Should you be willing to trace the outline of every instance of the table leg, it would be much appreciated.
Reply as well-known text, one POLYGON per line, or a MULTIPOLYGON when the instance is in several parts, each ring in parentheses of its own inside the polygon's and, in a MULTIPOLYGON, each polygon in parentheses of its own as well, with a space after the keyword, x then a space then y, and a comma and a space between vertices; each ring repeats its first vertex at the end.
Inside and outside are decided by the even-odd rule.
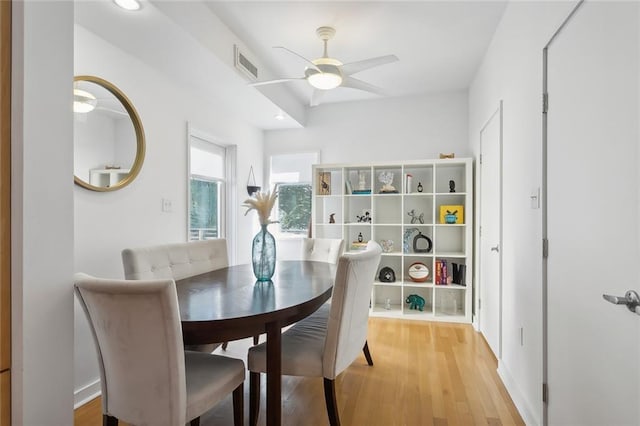
POLYGON ((267 404, 266 408, 267 426, 279 426, 281 423, 281 328, 279 323, 275 322, 266 324, 267 339, 266 343, 267 347, 267 351, 266 374, 267 378, 266 391, 267 391, 266 400, 267 404))

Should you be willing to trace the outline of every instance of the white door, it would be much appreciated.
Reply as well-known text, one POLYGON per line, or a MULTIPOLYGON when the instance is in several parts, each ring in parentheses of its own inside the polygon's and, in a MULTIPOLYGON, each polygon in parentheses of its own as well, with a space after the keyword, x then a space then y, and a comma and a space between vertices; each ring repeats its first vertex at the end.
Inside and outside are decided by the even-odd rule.
POLYGON ((480 173, 480 243, 479 264, 480 268, 479 297, 479 327, 481 332, 497 358, 501 358, 501 315, 502 311, 501 268, 501 201, 502 193, 501 186, 502 164, 501 152, 502 144, 502 101, 499 107, 482 129, 480 133, 480 148, 481 152, 480 173))
POLYGON ((548 47, 548 83, 547 224, 549 244, 547 266, 547 371, 549 394, 547 417, 549 425, 640 425, 640 317, 621 305, 616 306, 603 300, 603 294, 623 296, 630 288, 640 293, 639 208, 639 116, 638 98, 640 94, 638 58, 640 53, 638 28, 639 2, 603 2, 585 1, 548 47))

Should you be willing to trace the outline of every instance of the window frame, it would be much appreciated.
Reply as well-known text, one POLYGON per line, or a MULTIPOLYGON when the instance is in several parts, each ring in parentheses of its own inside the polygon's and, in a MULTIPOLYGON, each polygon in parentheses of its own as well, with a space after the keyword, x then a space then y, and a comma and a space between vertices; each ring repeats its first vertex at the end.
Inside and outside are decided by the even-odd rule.
POLYGON ((186 241, 190 241, 191 215, 191 178, 215 182, 220 182, 218 209, 220 228, 218 232, 218 238, 226 238, 231 265, 235 262, 235 243, 237 232, 237 189, 237 145, 225 144, 221 139, 194 127, 191 123, 187 123, 187 138, 186 199, 186 241), (224 154, 224 178, 215 178, 191 173, 191 150, 194 144, 194 139, 199 141, 197 145, 202 145, 202 142, 213 145, 213 150, 222 150, 224 154))
MULTIPOLYGON (((273 180, 273 158, 279 156, 301 155, 310 154, 315 155, 315 162, 310 163, 309 168, 312 169, 313 164, 320 164, 321 159, 319 150, 313 150, 311 151, 304 151, 280 153, 271 153, 269 156, 269 177, 270 187, 279 190, 280 185, 308 185, 311 189, 311 200, 310 198, 311 208, 313 208, 312 202, 313 196, 312 192, 313 184, 313 177, 311 171, 309 175, 309 181, 287 181, 285 182, 273 180)), ((300 239, 308 236, 311 228, 311 217, 313 216, 311 213, 309 224, 306 232, 291 232, 283 231, 278 223, 277 230, 271 231, 277 239, 300 239)), ((279 203, 276 201, 275 212, 277 218, 279 215, 279 203)))

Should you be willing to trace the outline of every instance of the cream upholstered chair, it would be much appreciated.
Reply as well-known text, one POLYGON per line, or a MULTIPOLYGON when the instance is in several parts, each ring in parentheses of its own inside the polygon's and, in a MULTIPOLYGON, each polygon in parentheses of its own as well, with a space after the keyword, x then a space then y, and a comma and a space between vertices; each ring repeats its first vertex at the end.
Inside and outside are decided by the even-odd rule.
MULTIPOLYGON (((125 278, 131 280, 170 278, 177 280, 197 275, 228 266, 228 256, 226 239, 213 239, 209 240, 168 244, 137 248, 127 248, 122 251, 122 259, 124 268, 125 278)), ((211 352, 221 344, 212 342, 211 344, 201 345, 188 345, 185 349, 205 352, 211 352)))
MULTIPOLYGON (((326 262, 333 264, 337 263, 339 257, 343 251, 344 240, 340 239, 318 238, 302 238, 302 246, 301 259, 313 261, 326 262)), ((255 346, 259 341, 259 336, 253 336, 253 343, 255 346)), ((226 350, 226 342, 223 346, 226 350)))
POLYGON ((318 238, 304 238, 302 241, 302 259, 307 260, 327 262, 332 264, 336 264, 340 255, 341 255, 343 250, 344 240, 340 239, 318 238))
POLYGON ((214 239, 208 240, 169 244, 123 250, 122 255, 125 278, 131 280, 162 278, 171 278, 178 280, 226 267, 229 265, 226 239, 214 239))
MULTIPOLYGON (((335 378, 352 363, 366 346, 370 296, 381 254, 381 248, 375 241, 370 241, 363 252, 344 254, 339 258, 332 297, 332 303, 297 323, 282 334, 282 375, 324 377, 325 400, 329 419, 331 426, 340 425, 335 390, 335 378)), ((260 388, 260 373, 266 371, 266 342, 248 349, 248 368, 250 372, 250 425, 256 425, 259 410, 260 388)))
POLYGON ((96 347, 100 372, 102 396, 103 425, 117 425, 119 420, 139 426, 179 426, 190 420, 191 425, 198 425, 200 416, 233 391, 234 425, 243 424, 243 385, 245 377, 245 366, 242 360, 216 355, 184 350, 176 288, 173 279, 143 280, 132 286, 130 281, 100 279, 84 274, 75 274, 75 291, 88 319, 96 347))

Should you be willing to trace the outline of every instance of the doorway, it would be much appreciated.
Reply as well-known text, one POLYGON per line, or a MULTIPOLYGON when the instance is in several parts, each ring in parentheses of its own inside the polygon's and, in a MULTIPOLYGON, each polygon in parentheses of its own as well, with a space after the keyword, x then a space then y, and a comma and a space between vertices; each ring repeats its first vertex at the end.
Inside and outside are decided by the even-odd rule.
POLYGON ((547 241, 543 266, 546 311, 544 376, 548 387, 548 399, 545 405, 545 424, 613 425, 636 425, 640 414, 640 317, 623 306, 616 306, 605 301, 602 294, 623 296, 628 289, 640 292, 640 276, 637 265, 640 254, 640 209, 639 147, 640 48, 639 33, 640 5, 636 2, 580 2, 543 51, 547 107, 543 119, 543 237, 547 241))
POLYGON ((499 106, 480 131, 480 179, 479 216, 480 227, 479 274, 479 298, 478 302, 479 322, 479 329, 496 357, 500 360, 501 354, 502 291, 502 256, 501 252, 502 240, 502 111, 503 105, 501 100, 499 106))
POLYGON ((10 372, 11 360, 11 307, 10 303, 11 273, 11 70, 11 1, 1 1, 0 6, 0 426, 10 425, 11 420, 10 411, 11 400, 10 396, 11 378, 10 372))

